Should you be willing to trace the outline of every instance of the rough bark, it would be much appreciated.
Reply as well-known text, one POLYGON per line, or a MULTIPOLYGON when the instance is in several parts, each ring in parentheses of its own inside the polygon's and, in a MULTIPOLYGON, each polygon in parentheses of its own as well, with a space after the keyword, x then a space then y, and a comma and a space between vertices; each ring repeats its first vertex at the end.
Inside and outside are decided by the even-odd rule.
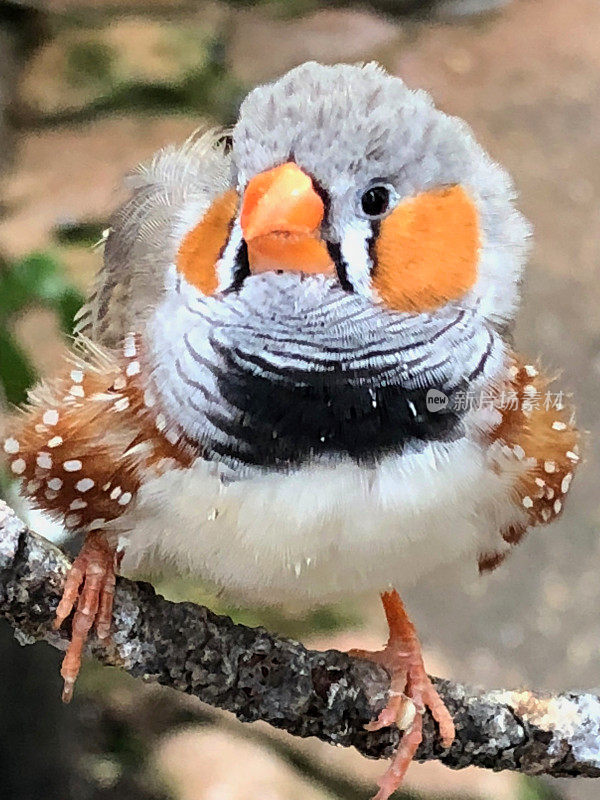
MULTIPOLYGON (((197 696, 204 702, 230 711, 243 721, 264 720, 297 736, 314 736, 336 745, 353 746, 369 758, 387 758, 398 743, 399 732, 392 729, 370 733, 363 728, 383 707, 389 686, 389 675, 377 666, 336 651, 313 652, 294 641, 270 634, 262 628, 251 629, 191 603, 172 603, 157 595, 149 584, 119 578, 116 597, 113 640, 105 646, 92 639, 87 653, 107 665, 119 666, 133 675, 197 696)), ((508 769, 531 774, 600 777, 600 698, 591 693, 577 692, 549 695, 528 691, 485 691, 438 679, 434 679, 457 724, 457 739, 450 750, 442 750, 432 719, 426 718, 424 739, 417 756, 419 760, 438 759, 453 769, 474 765, 495 770, 508 769)), ((28 529, 0 500, 0 613, 13 624, 18 640, 25 644, 41 639, 64 651, 69 630, 56 632, 51 625, 70 561, 60 550, 28 529)))

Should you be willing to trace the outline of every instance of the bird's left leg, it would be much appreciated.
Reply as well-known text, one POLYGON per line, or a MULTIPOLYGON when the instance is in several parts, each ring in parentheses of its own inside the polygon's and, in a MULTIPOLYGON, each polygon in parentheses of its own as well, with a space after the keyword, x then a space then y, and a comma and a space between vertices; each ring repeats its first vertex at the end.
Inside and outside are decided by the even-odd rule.
POLYGON ((106 639, 110 632, 115 586, 116 547, 103 532, 97 531, 88 534, 81 550, 72 565, 66 579, 62 597, 56 610, 55 627, 58 629, 75 608, 71 629, 71 639, 62 664, 61 672, 64 682, 62 698, 66 703, 71 700, 75 683, 81 667, 82 652, 90 631, 94 623, 99 639, 106 639))
POLYGON ((401 784, 422 739, 422 720, 425 709, 429 709, 438 724, 443 745, 449 748, 455 737, 454 723, 446 707, 427 674, 423 662, 421 648, 415 629, 408 616, 398 592, 394 590, 382 594, 382 600, 390 631, 387 644, 383 650, 375 652, 355 650, 349 654, 373 661, 381 665, 390 673, 391 681, 388 703, 377 718, 366 727, 373 731, 395 724, 403 731, 402 739, 388 769, 379 782, 379 791, 373 800, 386 800, 401 784))

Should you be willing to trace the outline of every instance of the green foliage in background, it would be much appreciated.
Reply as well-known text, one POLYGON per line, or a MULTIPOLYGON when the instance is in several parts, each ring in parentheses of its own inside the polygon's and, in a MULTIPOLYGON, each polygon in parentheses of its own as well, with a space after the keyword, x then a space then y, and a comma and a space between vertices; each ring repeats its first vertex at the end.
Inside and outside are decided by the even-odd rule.
POLYGON ((0 263, 0 383, 3 395, 9 403, 18 404, 25 400, 27 390, 35 381, 37 377, 34 367, 13 334, 12 327, 17 318, 31 308, 40 307, 54 311, 65 334, 72 333, 74 315, 84 302, 83 296, 69 283, 59 262, 50 253, 33 253, 13 263, 0 263))
MULTIPOLYGON (((41 113, 35 120, 38 127, 81 122, 101 116, 127 113, 159 115, 178 114, 191 114, 201 117, 207 116, 224 124, 232 124, 237 116, 237 111, 246 89, 230 70, 226 56, 226 36, 219 32, 203 36, 195 29, 188 30, 182 26, 165 26, 163 48, 172 50, 171 63, 177 67, 175 75, 155 76, 119 63, 118 54, 102 40, 103 29, 92 30, 83 41, 65 42, 65 60, 64 71, 60 77, 62 88, 70 86, 79 91, 81 96, 72 99, 73 104, 53 111, 41 113)), ((68 91, 62 101, 67 102, 68 91)))

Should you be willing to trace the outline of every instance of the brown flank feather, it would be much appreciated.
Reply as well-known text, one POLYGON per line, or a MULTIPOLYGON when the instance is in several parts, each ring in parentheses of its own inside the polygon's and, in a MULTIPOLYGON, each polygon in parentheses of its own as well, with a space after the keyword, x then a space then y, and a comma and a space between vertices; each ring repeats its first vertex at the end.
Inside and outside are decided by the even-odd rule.
POLYGON ((137 336, 129 335, 120 354, 111 353, 85 341, 80 344, 81 357, 73 358, 61 376, 31 393, 29 404, 20 417, 13 418, 9 436, 3 441, 3 449, 12 474, 23 479, 22 490, 36 505, 62 520, 67 528, 79 531, 100 530, 107 523, 119 517, 129 507, 143 481, 168 469, 188 467, 196 455, 181 438, 175 426, 163 416, 150 387, 150 380, 137 336))
MULTIPOLYGON (((502 412, 502 421, 493 432, 490 443, 500 442, 510 449, 513 456, 528 465, 514 486, 515 501, 527 512, 527 522, 521 526, 512 526, 502 532, 503 539, 513 546, 522 539, 529 527, 549 523, 560 515, 576 467, 580 459, 579 450, 580 435, 573 422, 573 410, 565 404, 560 393, 552 394, 548 391, 552 381, 540 373, 537 367, 526 363, 516 355, 510 370, 510 381, 504 394, 512 400, 502 412)), ((492 552, 482 554, 479 559, 480 571, 492 570, 504 560, 506 553, 492 552)))

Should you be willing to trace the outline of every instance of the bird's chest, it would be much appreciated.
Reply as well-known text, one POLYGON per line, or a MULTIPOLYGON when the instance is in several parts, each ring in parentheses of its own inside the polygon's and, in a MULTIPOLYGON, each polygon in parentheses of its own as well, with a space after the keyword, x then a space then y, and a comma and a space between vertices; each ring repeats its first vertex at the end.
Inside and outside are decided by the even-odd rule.
POLYGON ((175 294, 157 309, 149 333, 150 379, 166 419, 203 458, 228 465, 233 473, 254 468, 290 473, 316 461, 351 460, 360 465, 373 465, 385 454, 397 454, 431 442, 456 440, 463 435, 464 410, 452 401, 487 368, 498 369, 500 345, 484 328, 471 331, 458 310, 450 318, 404 319, 389 318, 346 292, 339 297, 326 282, 301 281, 297 276, 277 276, 275 282, 257 277, 241 290, 214 304, 175 294), (445 407, 431 407, 428 399, 433 389, 447 401, 445 407))
POLYGON ((477 446, 464 440, 444 445, 437 443, 418 453, 390 457, 370 469, 345 460, 331 466, 305 467, 288 474, 274 473, 223 483, 214 464, 199 460, 191 469, 173 471, 145 484, 125 523, 133 532, 126 548, 124 570, 174 568, 217 584, 234 597, 261 603, 319 603, 391 585, 402 587, 438 565, 475 552, 492 519, 481 512, 479 498, 499 498, 501 490, 477 446))

